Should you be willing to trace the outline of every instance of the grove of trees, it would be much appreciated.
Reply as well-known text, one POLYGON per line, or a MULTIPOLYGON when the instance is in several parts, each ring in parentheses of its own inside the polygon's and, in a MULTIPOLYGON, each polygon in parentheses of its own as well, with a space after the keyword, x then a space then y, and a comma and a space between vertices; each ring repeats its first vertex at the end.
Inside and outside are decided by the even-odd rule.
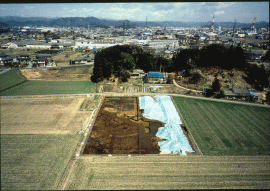
POLYGON ((200 50, 196 48, 194 49, 186 49, 182 51, 178 54, 173 57, 173 62, 174 70, 177 71, 185 70, 190 69, 197 67, 210 67, 217 66, 223 69, 226 69, 230 70, 234 68, 240 69, 244 69, 246 67, 246 63, 245 54, 243 50, 240 46, 235 47, 235 49, 232 45, 229 49, 223 45, 217 44, 210 44, 212 45, 205 46, 200 50))
MULTIPOLYGON (((185 69, 187 74, 193 69, 197 67, 212 67, 217 66, 223 69, 231 70, 233 68, 241 70, 247 74, 246 81, 254 85, 256 89, 261 89, 268 86, 268 81, 269 73, 267 73, 264 67, 260 67, 256 65, 247 64, 245 52, 243 50, 240 45, 236 47, 232 46, 228 48, 223 45, 217 44, 206 45, 200 50, 197 48, 189 49, 185 49, 179 53, 175 54, 172 59, 167 59, 161 56, 155 56, 149 52, 144 52, 140 47, 131 45, 124 45, 122 46, 118 45, 104 49, 97 53, 96 52, 94 67, 94 73, 91 79, 94 82, 98 82, 110 77, 113 74, 121 78, 123 78, 122 81, 127 81, 128 76, 126 71, 131 71, 136 68, 142 69, 146 72, 151 71, 159 71, 160 69, 164 72, 179 72, 185 69)), ((269 50, 267 54, 264 58, 265 60, 269 60, 269 50)))
POLYGON ((95 57, 94 69, 93 73, 95 74, 91 78, 92 82, 97 82, 101 81, 106 78, 108 78, 113 74, 119 77, 124 81, 126 81, 127 75, 126 71, 131 71, 136 68, 137 69, 141 69, 146 72, 150 71, 155 70, 159 71, 162 66, 162 71, 169 72, 174 71, 171 60, 169 60, 160 56, 155 56, 148 52, 143 52, 143 50, 137 46, 124 45, 124 46, 117 45, 115 46, 104 49, 96 54, 95 57))

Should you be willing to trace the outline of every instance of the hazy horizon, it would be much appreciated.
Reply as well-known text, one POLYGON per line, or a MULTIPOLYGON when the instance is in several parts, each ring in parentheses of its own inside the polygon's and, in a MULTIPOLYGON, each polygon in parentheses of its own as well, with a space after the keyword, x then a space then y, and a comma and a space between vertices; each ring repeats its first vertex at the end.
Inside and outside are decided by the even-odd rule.
POLYGON ((261 21, 269 22, 269 2, 198 2, 178 3, 171 2, 167 3, 56 3, 14 4, 0 4, 0 17, 10 16, 27 17, 44 17, 52 19, 53 18, 78 17, 95 17, 101 19, 119 20, 142 21, 146 22, 146 16, 148 22, 167 21, 194 22, 207 22, 212 21, 213 16, 215 13, 215 22, 233 22, 235 21, 243 23, 253 23, 255 16, 256 18, 256 22, 263 22, 261 21))

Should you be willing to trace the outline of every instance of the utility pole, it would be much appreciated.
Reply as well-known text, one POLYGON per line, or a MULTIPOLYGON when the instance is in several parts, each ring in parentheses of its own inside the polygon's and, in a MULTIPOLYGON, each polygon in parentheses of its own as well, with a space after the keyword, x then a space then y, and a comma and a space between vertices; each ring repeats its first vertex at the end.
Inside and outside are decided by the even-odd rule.
POLYGON ((233 29, 233 34, 235 32, 236 20, 235 18, 235 21, 233 29))

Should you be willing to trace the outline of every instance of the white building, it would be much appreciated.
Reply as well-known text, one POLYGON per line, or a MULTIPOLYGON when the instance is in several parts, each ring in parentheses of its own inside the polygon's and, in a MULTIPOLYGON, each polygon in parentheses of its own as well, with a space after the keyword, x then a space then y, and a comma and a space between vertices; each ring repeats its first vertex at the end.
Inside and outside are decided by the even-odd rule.
POLYGON ((91 49, 100 49, 110 47, 117 45, 118 44, 94 44, 90 42, 91 43, 83 42, 76 42, 74 47, 75 49, 79 48, 84 49, 88 48, 91 49))

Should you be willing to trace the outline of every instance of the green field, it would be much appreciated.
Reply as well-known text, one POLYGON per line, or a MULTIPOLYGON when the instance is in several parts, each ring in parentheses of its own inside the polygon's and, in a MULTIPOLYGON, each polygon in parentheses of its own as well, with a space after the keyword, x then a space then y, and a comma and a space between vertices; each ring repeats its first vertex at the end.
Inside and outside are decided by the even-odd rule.
POLYGON ((1 96, 25 95, 38 95, 57 94, 69 94, 84 93, 88 93, 93 92, 95 85, 95 84, 89 81, 27 81, 27 82, 12 88, 0 93, 1 96))
POLYGON ((55 190, 63 173, 66 166, 70 159, 79 140, 80 135, 1 135, 1 190, 40 190, 44 189, 55 190))
POLYGON ((0 74, 0 91, 2 91, 13 86, 14 86, 27 80, 25 76, 22 75, 19 69, 12 69, 14 70, 10 70, 2 74, 0 74))
POLYGON ((270 155, 270 130, 269 126, 270 122, 270 109, 266 108, 251 106, 237 104, 225 103, 203 100, 179 97, 173 97, 178 108, 200 149, 204 155, 270 155))

